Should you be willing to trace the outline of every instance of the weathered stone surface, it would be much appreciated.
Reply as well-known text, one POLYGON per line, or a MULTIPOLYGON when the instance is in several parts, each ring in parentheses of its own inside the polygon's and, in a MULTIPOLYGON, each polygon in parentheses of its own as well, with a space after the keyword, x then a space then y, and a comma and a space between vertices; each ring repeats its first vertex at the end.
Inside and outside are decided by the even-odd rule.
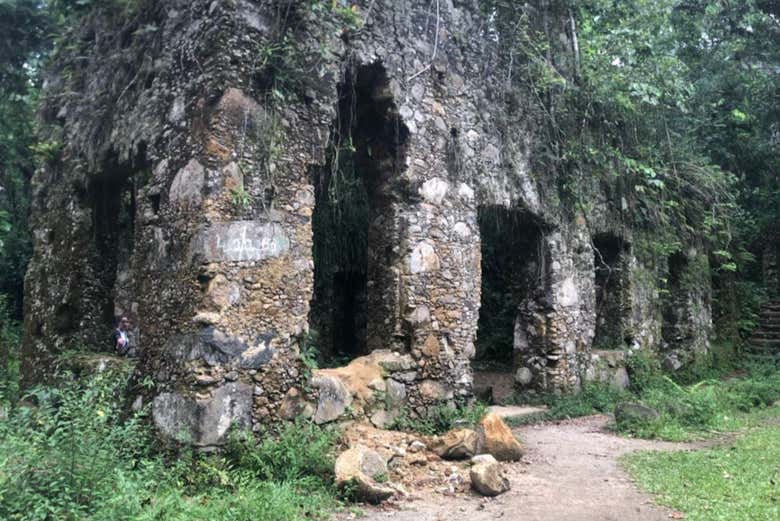
POLYGON ((410 256, 410 270, 412 274, 435 271, 440 269, 440 259, 432 245, 427 242, 421 242, 414 247, 410 256))
POLYGON ((209 326, 202 330, 199 338, 202 349, 195 357, 191 351, 190 359, 200 356, 211 365, 215 365, 227 362, 241 355, 248 347, 246 343, 240 339, 226 334, 215 327, 209 326))
POLYGON ((340 487, 348 487, 355 495, 356 499, 373 503, 378 503, 390 497, 395 493, 394 489, 377 481, 378 480, 386 480, 388 471, 386 461, 376 452, 362 445, 358 445, 341 453, 336 460, 334 469, 336 485, 340 487))
POLYGON ((267 345, 271 337, 267 335, 259 335, 252 345, 241 339, 227 334, 211 325, 207 325, 197 333, 189 333, 169 338, 165 351, 165 356, 173 363, 180 363, 187 361, 202 360, 212 367, 221 366, 233 366, 244 369, 257 369, 270 361, 273 357, 275 351, 267 345))
POLYGON ((243 261, 257 261, 279 256, 286 252, 290 249, 290 240, 282 227, 272 222, 244 221, 234 221, 226 223, 214 223, 200 230, 193 240, 190 246, 190 257, 198 258, 206 262, 243 261))
POLYGON ((174 441, 188 443, 203 447, 219 445, 225 442, 226 436, 231 426, 247 429, 252 425, 251 413, 252 405, 252 386, 236 382, 226 384, 214 390, 210 397, 205 399, 198 399, 175 392, 162 393, 155 398, 152 405, 152 414, 155 425, 163 436, 174 441))
POLYGON ((171 202, 175 204, 189 204, 193 205, 200 204, 205 181, 205 169, 197 160, 191 159, 175 176, 170 189, 169 196, 171 202))
POLYGON ((245 351, 242 352, 238 362, 238 367, 242 369, 258 369, 262 366, 271 361, 275 351, 267 345, 267 342, 259 338, 256 341, 256 345, 248 347, 245 351))
POLYGON ((624 367, 619 367, 614 369, 612 376, 610 380, 610 385, 614 388, 624 390, 628 388, 630 384, 630 378, 627 369, 624 367))
POLYGON ((449 431, 443 435, 434 437, 430 442, 428 448, 441 458, 454 460, 467 459, 473 456, 477 453, 477 436, 476 432, 470 429, 457 429, 449 431))
POLYGON ((424 305, 416 306, 412 312, 408 314, 407 318, 407 322, 409 326, 413 329, 425 324, 429 323, 431 318, 430 311, 428 307, 424 305))
POLYGON ((665 355, 662 361, 662 365, 665 370, 670 372, 674 372, 678 370, 683 367, 683 363, 680 359, 678 353, 670 353, 665 355))
POLYGON ((402 355, 396 352, 387 350, 376 350, 371 353, 371 358, 383 369, 389 372, 394 373, 400 371, 408 371, 414 367, 414 362, 409 355, 402 355))
POLYGON ((410 453, 418 453, 425 450, 427 448, 425 444, 422 442, 418 440, 414 440, 409 443, 409 445, 408 449, 410 453))
POLYGON ((155 425, 164 437, 179 442, 192 442, 198 436, 199 418, 199 407, 196 401, 176 393, 162 393, 153 399, 152 414, 155 425))
POLYGON ((423 346, 422 351, 424 355, 430 358, 435 358, 439 356, 440 350, 440 344, 438 340, 435 335, 431 334, 427 338, 423 346))
POLYGON ((319 396, 317 407, 313 417, 315 423, 320 424, 336 420, 343 414, 352 402, 352 396, 348 389, 338 377, 323 375, 317 375, 312 378, 311 383, 312 387, 318 390, 319 396))
POLYGON ((519 384, 524 386, 528 385, 532 382, 533 378, 533 373, 529 368, 525 367, 519 367, 515 373, 514 378, 515 382, 519 384))
POLYGON ((486 454, 482 454, 472 458, 472 466, 469 473, 472 486, 477 492, 485 496, 496 496, 511 489, 509 481, 503 474, 500 464, 492 455, 486 454))
POLYGON ((621 402, 616 405, 614 413, 616 422, 620 424, 625 423, 639 423, 651 421, 658 419, 660 416, 657 410, 650 407, 637 403, 627 402, 621 402))
POLYGON ((310 418, 314 413, 314 408, 312 404, 308 402, 299 390, 295 388, 290 388, 286 394, 279 408, 278 414, 280 418, 287 420, 293 420, 297 418, 310 418))
POLYGON ((406 398, 407 393, 406 386, 402 383, 392 379, 388 379, 386 382, 386 398, 387 406, 392 409, 400 409, 406 398))
POLYGON ((447 194, 450 185, 444 180, 438 178, 434 178, 424 182, 420 190, 420 193, 425 200, 433 204, 441 204, 447 194))
POLYGON ((386 428, 394 421, 397 416, 398 412, 397 410, 389 410, 381 409, 371 414, 370 419, 371 423, 376 427, 382 429, 386 428))
POLYGON ((420 383, 420 395, 424 398, 431 401, 443 400, 447 395, 447 391, 444 385, 438 381, 430 379, 426 379, 420 383))
POLYGON ((229 281, 224 275, 219 274, 209 282, 207 289, 207 294, 210 299, 213 306, 219 310, 223 310, 239 302, 240 296, 240 288, 239 284, 233 281, 229 281))
POLYGON ((497 459, 503 461, 511 461, 518 460, 523 456, 524 452, 523 446, 516 438, 509 428, 504 422, 501 417, 494 413, 488 413, 480 422, 477 428, 477 453, 482 454, 486 453, 492 455, 497 459))

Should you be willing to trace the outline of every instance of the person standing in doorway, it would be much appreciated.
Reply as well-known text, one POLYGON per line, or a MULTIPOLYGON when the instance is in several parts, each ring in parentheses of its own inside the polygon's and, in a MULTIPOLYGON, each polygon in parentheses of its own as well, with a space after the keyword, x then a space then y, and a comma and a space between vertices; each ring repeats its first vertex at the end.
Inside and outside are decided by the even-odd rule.
POLYGON ((128 317, 123 315, 119 317, 116 328, 112 334, 112 340, 114 349, 117 354, 124 356, 128 354, 131 348, 129 332, 130 324, 128 317))

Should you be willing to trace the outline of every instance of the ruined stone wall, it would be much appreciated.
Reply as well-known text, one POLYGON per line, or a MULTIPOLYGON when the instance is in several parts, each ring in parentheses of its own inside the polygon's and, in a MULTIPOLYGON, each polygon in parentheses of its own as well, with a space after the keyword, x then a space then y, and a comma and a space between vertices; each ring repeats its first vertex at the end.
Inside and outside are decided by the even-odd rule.
MULTIPOLYGON (((477 208, 496 205, 529 213, 540 225, 539 284, 517 311, 515 354, 507 367, 518 371, 520 388, 551 390, 577 388, 590 365, 596 306, 593 237, 615 220, 606 203, 588 217, 562 203, 554 175, 531 175, 535 115, 509 111, 503 95, 505 79, 489 20, 476 1, 444 2, 382 0, 358 2, 355 10, 328 2, 170 1, 149 3, 119 31, 109 30, 118 20, 97 12, 83 23, 80 48, 57 58, 41 112, 51 138, 66 144, 61 158, 36 174, 35 254, 27 278, 25 373, 29 381, 42 378, 55 356, 74 342, 100 344, 111 329, 103 308, 130 314, 136 323, 139 354, 138 380, 154 384, 137 392, 152 403, 155 422, 166 436, 208 447, 221 442, 231 422, 250 428, 303 414, 321 422, 365 416, 382 425, 403 408, 420 415, 432 404, 472 396, 471 368, 480 302, 480 243, 477 208), (360 379, 337 369, 311 372, 306 345, 315 272, 313 225, 317 187, 311 173, 331 165, 343 94, 355 86, 349 82, 368 67, 379 72, 363 100, 383 107, 374 118, 397 129, 394 151, 363 160, 383 211, 372 214, 368 237, 383 247, 372 250, 366 295, 367 347, 375 357, 352 362, 365 373, 360 379), (109 263, 116 275, 100 278, 88 258, 100 254, 88 185, 116 170, 133 201, 132 238, 114 225, 109 236, 133 243, 125 263, 109 263)), ((627 252, 628 327, 633 327, 636 348, 657 342, 660 307, 648 288, 657 281, 657 272, 647 269, 649 282, 638 280, 640 261, 627 252)), ((355 140, 356 154, 369 155, 379 144, 355 140)), ((698 326, 707 326, 707 300, 692 296, 701 305, 698 326)))

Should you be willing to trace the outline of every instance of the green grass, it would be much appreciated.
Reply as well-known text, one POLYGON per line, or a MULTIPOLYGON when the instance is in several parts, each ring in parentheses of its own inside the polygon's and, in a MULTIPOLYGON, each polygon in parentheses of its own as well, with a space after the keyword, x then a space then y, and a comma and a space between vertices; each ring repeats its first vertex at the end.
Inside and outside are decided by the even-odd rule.
MULTIPOLYGON (((780 425, 761 427, 738 439, 733 445, 689 452, 648 452, 630 455, 623 462, 641 487, 658 496, 658 502, 685 513, 687 521, 772 521, 780 519, 780 425)), ((780 410, 776 407, 768 411, 776 417, 780 417, 780 410)))

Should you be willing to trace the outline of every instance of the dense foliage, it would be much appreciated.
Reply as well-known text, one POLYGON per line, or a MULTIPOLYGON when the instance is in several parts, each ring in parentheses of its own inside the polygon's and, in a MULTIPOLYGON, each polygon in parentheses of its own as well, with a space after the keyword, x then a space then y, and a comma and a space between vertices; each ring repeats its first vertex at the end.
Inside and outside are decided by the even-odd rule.
POLYGON ((509 114, 540 113, 537 128, 546 134, 534 156, 538 172, 561 175, 560 194, 588 216, 595 182, 611 196, 622 220, 633 224, 641 240, 637 245, 657 257, 667 256, 692 243, 708 252, 716 290, 715 313, 721 333, 733 338, 755 326, 755 314, 763 290, 759 265, 754 261, 780 226, 778 212, 779 112, 780 21, 775 3, 762 1, 724 2, 717 0, 613 0, 561 1, 549 3, 568 24, 564 29, 532 8, 520 8, 510 0, 482 0, 483 8, 494 19, 508 74, 506 102, 509 114))
POLYGON ((123 415, 126 373, 105 372, 77 380, 65 373, 61 387, 36 388, 25 397, 25 403, 4 412, 0 419, 0 518, 7 520, 108 520, 131 519, 145 520, 220 519, 261 521, 319 519, 337 504, 332 484, 332 454, 335 434, 312 424, 291 424, 274 436, 267 434, 258 442, 253 435, 237 432, 225 454, 208 456, 191 452, 169 453, 156 446, 144 410, 127 417, 123 415))

